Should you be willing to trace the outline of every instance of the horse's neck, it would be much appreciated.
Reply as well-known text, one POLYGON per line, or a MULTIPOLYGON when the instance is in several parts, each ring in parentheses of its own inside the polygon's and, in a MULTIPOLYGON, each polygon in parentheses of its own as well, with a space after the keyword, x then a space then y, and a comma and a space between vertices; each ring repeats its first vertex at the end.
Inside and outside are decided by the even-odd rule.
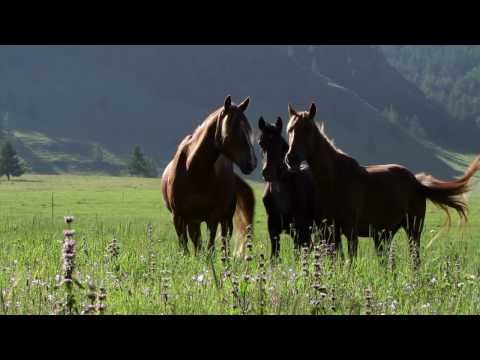
MULTIPOLYGON (((280 161, 278 165, 277 166, 277 173, 280 174, 285 175, 279 181, 283 183, 289 182, 288 181, 288 176, 285 176, 289 174, 287 165, 286 165, 285 161, 280 161)), ((288 151, 288 145, 286 145, 286 147, 284 151, 282 151, 281 155, 281 159, 285 159, 286 155, 288 151)))
POLYGON ((317 149, 316 154, 322 154, 322 157, 315 156, 308 162, 316 179, 316 182, 319 183, 319 190, 333 196, 335 190, 336 174, 336 163, 338 156, 336 149, 323 138, 321 134, 317 134, 316 146, 314 147, 317 149))
POLYGON ((215 145, 215 140, 216 122, 207 123, 197 130, 197 132, 192 138, 188 147, 188 154, 186 162, 186 167, 189 174, 193 175, 212 174, 214 165, 220 154, 215 145))

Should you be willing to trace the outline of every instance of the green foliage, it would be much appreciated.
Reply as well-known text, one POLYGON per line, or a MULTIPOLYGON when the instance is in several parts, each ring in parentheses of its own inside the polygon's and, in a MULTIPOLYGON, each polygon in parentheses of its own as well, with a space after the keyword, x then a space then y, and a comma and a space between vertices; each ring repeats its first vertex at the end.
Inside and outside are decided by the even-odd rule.
POLYGON ((2 147, 0 153, 0 177, 6 175, 9 181, 11 177, 19 177, 25 173, 25 165, 23 161, 17 156, 16 152, 11 143, 7 141, 2 147))
POLYGON ((390 45, 381 47, 389 62, 409 80, 416 84, 429 97, 444 105, 453 116, 464 121, 476 121, 480 116, 480 46, 464 45, 390 45))
POLYGON ((152 160, 145 158, 145 157, 138 145, 134 147, 132 156, 130 161, 128 165, 128 170, 130 175, 134 176, 147 177, 157 177, 158 173, 156 168, 152 160))

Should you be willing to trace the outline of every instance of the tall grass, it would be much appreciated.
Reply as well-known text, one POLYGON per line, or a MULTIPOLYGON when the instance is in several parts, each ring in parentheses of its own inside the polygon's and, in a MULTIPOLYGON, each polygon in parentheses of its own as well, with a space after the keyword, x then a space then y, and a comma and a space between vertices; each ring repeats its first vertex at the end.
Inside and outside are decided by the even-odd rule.
MULTIPOLYGON (((274 263, 269 260, 270 246, 261 201, 257 201, 255 236, 248 251, 249 259, 231 259, 222 251, 218 240, 216 254, 210 259, 206 253, 196 257, 185 257, 181 251, 168 213, 164 210, 157 181, 134 179, 36 177, 41 183, 0 184, 0 314, 53 314, 58 303, 64 299, 64 289, 58 285, 63 273, 62 247, 63 243, 63 215, 75 215, 75 269, 73 275, 83 287, 74 286, 71 290, 80 312, 114 314, 417 314, 478 314, 480 309, 479 199, 471 196, 471 222, 462 234, 456 227, 438 237, 429 249, 424 248, 443 223, 443 215, 430 207, 421 250, 422 265, 418 271, 413 270, 405 235, 400 232, 395 239, 395 268, 379 263, 371 240, 360 239, 359 259, 353 264, 332 260, 319 249, 295 256, 292 241, 287 235, 281 238, 281 261, 274 263), (54 190, 56 206, 52 222, 49 195, 54 190)), ((261 198, 261 186, 255 186, 257 199, 261 198)), ((204 242, 207 233, 203 227, 204 242)))

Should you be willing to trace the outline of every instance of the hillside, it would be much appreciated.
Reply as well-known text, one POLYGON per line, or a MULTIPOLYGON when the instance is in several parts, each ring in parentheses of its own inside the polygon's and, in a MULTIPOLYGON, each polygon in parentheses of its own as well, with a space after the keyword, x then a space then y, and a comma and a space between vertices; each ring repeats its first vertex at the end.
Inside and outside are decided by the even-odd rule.
POLYGON ((439 158, 438 152, 411 135, 411 117, 430 142, 455 151, 477 151, 468 138, 462 143, 467 145, 460 148, 454 139, 470 133, 459 126, 441 106, 436 105, 385 61, 378 49, 370 46, 275 46, 0 46, 0 113, 4 120, 4 126, 22 133, 38 132, 52 138, 68 138, 83 143, 99 143, 122 159, 138 144, 163 167, 171 157, 180 139, 190 132, 213 110, 221 105, 226 95, 231 94, 235 102, 251 95, 252 101, 247 115, 255 128, 260 114, 271 120, 278 115, 286 116, 287 103, 292 102, 297 109, 306 108, 312 100, 317 103, 320 118, 326 122, 327 133, 333 137, 337 145, 363 163, 401 163, 416 171, 428 171, 440 176, 452 176, 457 172, 439 158), (398 116, 385 116, 385 109, 390 109, 398 116))
POLYGON ((480 45, 424 45, 420 46, 398 45, 385 45, 380 47, 390 64, 398 70, 402 75, 413 83, 425 93, 427 97, 445 106, 449 113, 457 119, 471 125, 480 126, 480 45))
POLYGON ((9 134, 3 134, 0 138, 0 144, 2 138, 10 140, 20 155, 27 163, 29 172, 45 174, 78 173, 77 174, 87 173, 119 175, 126 174, 125 164, 125 160, 121 159, 101 145, 97 143, 87 142, 82 142, 74 139, 62 138, 54 138, 38 132, 30 131, 20 131, 16 130, 9 134))

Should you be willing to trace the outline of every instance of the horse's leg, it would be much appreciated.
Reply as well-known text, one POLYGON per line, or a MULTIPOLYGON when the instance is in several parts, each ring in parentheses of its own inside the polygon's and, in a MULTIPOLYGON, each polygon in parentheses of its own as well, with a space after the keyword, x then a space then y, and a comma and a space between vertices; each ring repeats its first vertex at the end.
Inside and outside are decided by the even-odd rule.
POLYGON ((381 231, 373 230, 372 237, 373 238, 376 251, 378 257, 382 266, 386 264, 387 246, 386 248, 387 242, 386 231, 381 231))
POLYGON ((421 234, 423 230, 424 221, 424 217, 414 217, 408 216, 407 219, 408 219, 407 224, 405 227, 408 237, 410 251, 414 266, 415 269, 418 269, 420 265, 420 244, 421 234))
POLYGON ((202 245, 201 232, 200 223, 189 223, 187 227, 188 227, 188 232, 191 239, 194 245, 194 248, 195 256, 197 256, 201 250, 202 245))
POLYGON ((271 258, 274 259, 279 257, 280 251, 280 234, 282 230, 281 227, 281 220, 280 215, 274 214, 268 215, 268 226, 269 234, 271 242, 271 258))
POLYGON ((210 236, 208 246, 208 250, 209 254, 213 254, 215 250, 215 243, 218 225, 218 222, 214 221, 210 222, 208 222, 207 225, 209 230, 210 236))
POLYGON ((298 245, 297 244, 299 250, 303 247, 310 247, 311 245, 311 239, 310 232, 308 224, 301 222, 300 222, 297 228, 298 240, 297 239, 298 245))
POLYGON ((358 250, 358 232, 357 225, 351 225, 353 226, 349 226, 345 227, 346 231, 345 232, 346 235, 348 240, 348 246, 349 256, 352 263, 357 256, 358 250))
POLYGON ((300 254, 301 246, 301 234, 302 228, 301 224, 297 221, 296 221, 291 225, 289 227, 289 234, 291 237, 293 241, 294 245, 294 251, 296 255, 300 254))
POLYGON ((226 255, 230 257, 230 251, 229 240, 232 236, 233 232, 233 223, 232 219, 227 221, 223 221, 221 224, 221 230, 222 244, 225 249, 226 255))
POLYGON ((343 261, 345 258, 343 250, 341 235, 341 230, 339 225, 335 224, 334 233, 334 255, 340 255, 340 257, 343 261))
POLYGON ((173 220, 176 232, 179 239, 179 242, 180 246, 183 250, 185 255, 189 254, 188 246, 187 227, 187 226, 184 220, 179 216, 174 215, 173 220))

